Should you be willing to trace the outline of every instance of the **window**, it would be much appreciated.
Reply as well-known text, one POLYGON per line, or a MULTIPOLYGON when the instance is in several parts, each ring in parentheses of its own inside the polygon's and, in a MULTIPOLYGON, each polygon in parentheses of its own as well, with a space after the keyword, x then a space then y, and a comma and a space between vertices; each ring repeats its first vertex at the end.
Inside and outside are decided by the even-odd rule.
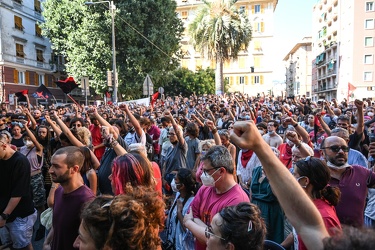
POLYGON ((43 51, 44 50, 36 49, 36 58, 38 62, 44 62, 43 51))
POLYGON ((188 12, 186 11, 182 11, 182 15, 181 13, 182 19, 187 19, 188 17, 188 12))
POLYGON ((39 0, 34 0, 34 9, 36 12, 41 13, 42 12, 41 9, 41 4, 39 0))
POLYGON ((370 47, 374 46, 374 44, 373 37, 365 37, 365 45, 366 47, 370 47))
POLYGON ((23 25, 22 24, 22 18, 17 16, 14 16, 14 20, 15 28, 16 29, 23 31, 24 29, 23 25))
POLYGON ((370 2, 366 2, 366 11, 369 12, 370 11, 374 11, 374 2, 372 1, 370 2))
POLYGON ((256 32, 261 32, 259 33, 264 32, 264 22, 256 22, 254 26, 256 32))
POLYGON ((24 46, 21 44, 16 43, 16 55, 17 57, 21 57, 24 58, 25 56, 24 50, 24 46))
POLYGON ((25 72, 21 71, 19 71, 18 74, 18 83, 25 84, 25 72))
POLYGON ((35 24, 35 35, 38 37, 42 38, 42 31, 38 24, 35 24))
POLYGON ((374 29, 374 19, 366 19, 365 22, 365 29, 374 29))
POLYGON ((254 8, 254 13, 256 13, 256 14, 261 12, 261 5, 255 5, 254 8))
POLYGON ((202 69, 202 59, 196 59, 196 70, 202 69))
POLYGON ((372 81, 373 77, 373 72, 364 72, 364 81, 372 81))
POLYGON ((367 64, 373 64, 373 55, 365 55, 364 58, 364 63, 367 64))
POLYGON ((260 40, 254 40, 254 50, 255 50, 259 51, 263 49, 261 49, 261 44, 260 40))
POLYGON ((258 75, 254 76, 251 76, 251 83, 254 84, 263 84, 263 77, 261 74, 260 76, 258 75))
POLYGON ((38 74, 38 84, 40 85, 44 84, 43 85, 45 84, 44 80, 44 76, 46 75, 38 74))
POLYGON ((239 84, 245 84, 245 77, 244 76, 240 76, 239 79, 239 84))

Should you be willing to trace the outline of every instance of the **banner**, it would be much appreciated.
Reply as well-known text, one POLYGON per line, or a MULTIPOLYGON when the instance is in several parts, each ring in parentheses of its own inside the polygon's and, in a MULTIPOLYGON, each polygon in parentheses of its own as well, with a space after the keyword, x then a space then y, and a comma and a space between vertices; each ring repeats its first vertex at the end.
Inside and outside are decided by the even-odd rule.
POLYGON ((140 105, 149 106, 150 104, 150 98, 143 98, 141 99, 131 100, 123 102, 119 102, 118 105, 125 104, 127 104, 129 106, 140 105))

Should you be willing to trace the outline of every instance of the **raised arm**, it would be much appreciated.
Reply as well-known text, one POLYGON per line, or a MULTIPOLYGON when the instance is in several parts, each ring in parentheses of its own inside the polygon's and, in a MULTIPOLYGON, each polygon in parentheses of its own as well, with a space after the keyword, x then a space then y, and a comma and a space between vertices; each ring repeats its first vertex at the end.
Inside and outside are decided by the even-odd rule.
POLYGON ((212 121, 206 121, 206 124, 208 128, 209 128, 213 135, 215 142, 216 145, 222 145, 221 142, 221 140, 217 129, 212 121))
POLYGON ((285 120, 287 124, 291 124, 295 129, 296 132, 302 137, 302 141, 306 143, 309 143, 310 139, 309 135, 306 130, 297 123, 293 118, 289 117, 288 116, 285 120))
POLYGON ((323 129, 327 134, 329 136, 331 135, 331 131, 328 125, 327 125, 322 117, 321 112, 318 112, 316 115, 323 129))
POLYGON ((51 120, 50 115, 46 112, 44 116, 47 122, 52 128, 58 137, 62 132, 61 129, 56 125, 55 121, 51 120))
POLYGON ((136 119, 132 113, 129 109, 128 105, 124 104, 119 107, 124 110, 126 113, 128 117, 130 122, 133 124, 135 131, 139 138, 141 138, 142 134, 144 133, 141 126, 140 125, 137 119, 136 119))
POLYGON ((71 143, 75 146, 80 147, 85 146, 84 144, 75 137, 71 131, 66 125, 58 116, 55 110, 53 114, 53 115, 57 123, 60 127, 62 131, 67 137, 71 143))
POLYGON ((23 111, 27 116, 29 121, 31 122, 31 127, 34 131, 36 128, 37 124, 34 117, 31 114, 29 109, 28 108, 24 108, 23 111))
POLYGON ((357 108, 357 122, 356 133, 359 135, 363 134, 364 130, 364 119, 363 108, 364 104, 363 101, 356 99, 354 103, 357 108))
POLYGON ((263 140, 256 127, 253 121, 248 122, 236 122, 234 125, 234 132, 231 136, 232 141, 241 148, 253 150, 256 154, 261 162, 271 186, 289 220, 303 240, 308 249, 323 249, 323 239, 330 236, 325 228, 323 220, 319 212, 311 200, 293 176, 288 170, 280 161, 273 152, 267 143, 263 140))
POLYGON ((180 144, 183 145, 185 142, 185 138, 184 140, 183 134, 181 130, 173 117, 170 112, 165 112, 164 116, 167 117, 169 117, 172 122, 172 125, 177 137, 180 144))
POLYGON ((33 133, 32 133, 27 125, 27 121, 26 120, 23 124, 28 135, 36 148, 37 152, 38 155, 42 155, 43 153, 43 147, 38 141, 33 133))

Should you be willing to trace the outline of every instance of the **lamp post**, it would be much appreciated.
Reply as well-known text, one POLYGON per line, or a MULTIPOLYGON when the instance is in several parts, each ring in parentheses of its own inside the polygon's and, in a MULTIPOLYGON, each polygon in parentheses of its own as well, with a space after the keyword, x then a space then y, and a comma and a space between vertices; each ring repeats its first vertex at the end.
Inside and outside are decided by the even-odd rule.
POLYGON ((99 1, 97 2, 85 2, 85 5, 89 5, 88 6, 96 4, 104 3, 108 3, 109 5, 109 9, 111 13, 112 25, 112 60, 113 83, 114 81, 113 88, 113 102, 116 103, 117 103, 118 99, 117 98, 117 85, 118 83, 116 65, 116 56, 115 37, 115 27, 114 18, 116 7, 113 2, 114 1, 99 1))

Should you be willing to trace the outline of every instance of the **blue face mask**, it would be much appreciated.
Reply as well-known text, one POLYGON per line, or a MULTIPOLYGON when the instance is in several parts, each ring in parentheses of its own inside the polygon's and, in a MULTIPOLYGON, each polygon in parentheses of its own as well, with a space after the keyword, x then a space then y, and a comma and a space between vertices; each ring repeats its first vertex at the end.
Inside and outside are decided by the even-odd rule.
POLYGON ((201 156, 205 156, 207 152, 208 151, 203 151, 202 149, 201 156))

